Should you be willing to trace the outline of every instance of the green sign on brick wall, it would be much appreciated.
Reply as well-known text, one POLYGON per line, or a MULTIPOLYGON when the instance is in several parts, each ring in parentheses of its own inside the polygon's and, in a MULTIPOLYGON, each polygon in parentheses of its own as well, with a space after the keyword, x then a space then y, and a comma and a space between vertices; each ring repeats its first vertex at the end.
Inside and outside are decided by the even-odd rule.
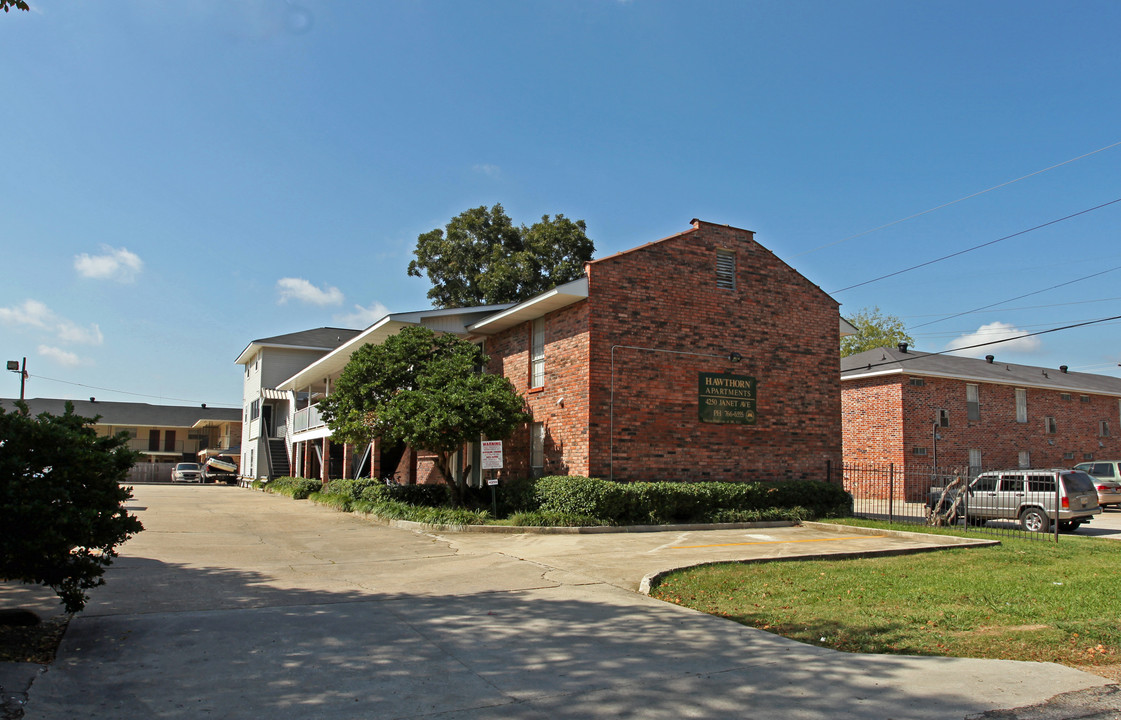
POLYGON ((755 377, 713 373, 699 373, 699 395, 698 399, 699 417, 702 422, 732 424, 741 424, 754 425, 756 421, 756 381, 755 377))

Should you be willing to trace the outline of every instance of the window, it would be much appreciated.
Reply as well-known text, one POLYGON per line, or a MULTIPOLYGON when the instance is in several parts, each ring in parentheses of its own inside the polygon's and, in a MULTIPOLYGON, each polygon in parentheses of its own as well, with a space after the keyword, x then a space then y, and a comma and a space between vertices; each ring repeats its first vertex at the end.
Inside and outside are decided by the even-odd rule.
POLYGON ((935 411, 935 425, 944 428, 949 427, 949 411, 946 409, 939 409, 935 411))
POLYGON ((912 454, 916 456, 927 456, 927 447, 915 446, 912 451, 912 454))
POLYGON ((1093 460, 1093 453, 1083 453, 1082 460, 1087 461, 1093 460))
POLYGON ((925 385, 925 379, 920 377, 913 377, 909 379, 909 384, 912 386, 920 387, 925 385))
POLYGON ((1028 492, 1033 492, 1054 493, 1056 490, 1055 478, 1051 475, 1040 475, 1036 476, 1028 475, 1028 492))
POLYGON ((1031 467, 1030 454, 1028 451, 1019 451, 1018 456, 1018 467, 1025 469, 1031 467))
POLYGON ((1091 398, 1087 395, 1080 395, 1080 402, 1085 403, 1089 403, 1091 398))
POLYGON ((1060 398, 1061 396, 1061 400, 1067 401, 1071 401, 1072 397, 1070 393, 1061 393, 1060 398))
POLYGON ((1016 387, 1015 392, 1016 420, 1019 423, 1027 423, 1027 404, 1026 389, 1016 387))
POLYGON ((1067 452, 1063 455, 1064 460, 1074 460, 1075 458, 1075 453, 1073 452, 1067 452))
POLYGON ((1048 416, 1044 418, 1044 430, 1046 434, 1053 434, 1057 433, 1057 424, 1055 418, 1052 416, 1048 416))
POLYGON ((537 318, 532 323, 530 374, 530 388, 536 388, 544 387, 545 379, 545 327, 544 318, 537 318))
POLYGON ((1023 492, 1024 484, 1024 479, 1022 475, 1001 475, 998 488, 998 491, 1007 492, 1023 492))
POLYGON ((260 400, 258 399, 253 401, 250 406, 250 421, 255 420, 259 417, 260 411, 260 400))
POLYGON ((735 253, 731 251, 718 249, 716 252, 716 262, 717 288, 735 290, 736 260, 735 253))
POLYGON ((544 442, 545 432, 544 423, 535 422, 530 424, 530 461, 531 475, 534 477, 541 477, 544 473, 544 442))
POLYGON ((982 455, 980 449, 969 449, 969 464, 971 472, 980 472, 982 465, 982 455))
POLYGON ((979 421, 980 417, 979 410, 979 386, 975 384, 966 384, 967 415, 969 421, 979 421))
POLYGON ((1099 421, 1099 429, 1098 433, 1099 437, 1110 437, 1110 430, 1109 421, 1105 420, 1099 421))

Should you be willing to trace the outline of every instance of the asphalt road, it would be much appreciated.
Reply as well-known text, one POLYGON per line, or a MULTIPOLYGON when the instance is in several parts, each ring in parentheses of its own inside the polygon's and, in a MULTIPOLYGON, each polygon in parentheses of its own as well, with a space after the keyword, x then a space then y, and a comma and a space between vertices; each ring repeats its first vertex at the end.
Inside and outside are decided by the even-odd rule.
MULTIPOLYGON (((1052 710, 1071 698, 1081 698, 1081 709, 1105 707, 1113 691, 1105 679, 1058 665, 949 658, 855 655, 805 645, 652 599, 634 591, 645 574, 696 562, 812 554, 916 551, 939 539, 790 527, 588 535, 426 533, 382 526, 354 516, 249 490, 220 486, 138 486, 131 505, 148 529, 129 542, 85 611, 72 621, 54 665, 33 671, 24 709, 27 720, 86 718, 438 718, 450 720, 485 718, 790 718, 796 720, 945 720, 1046 703, 1052 710)), ((0 603, 50 607, 51 597, 27 587, 0 586, 0 603)))

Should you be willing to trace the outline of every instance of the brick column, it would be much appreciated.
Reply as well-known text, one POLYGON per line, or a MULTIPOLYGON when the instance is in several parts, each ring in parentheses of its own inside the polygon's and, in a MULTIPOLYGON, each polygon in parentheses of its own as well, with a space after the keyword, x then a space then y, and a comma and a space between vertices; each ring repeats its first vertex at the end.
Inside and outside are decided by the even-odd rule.
POLYGON ((381 440, 376 438, 370 442, 370 476, 375 479, 379 479, 383 477, 382 471, 380 454, 381 440))
POLYGON ((330 438, 324 437, 322 442, 321 482, 325 484, 329 481, 330 456, 330 438))
POLYGON ((311 448, 308 441, 304 441, 302 444, 303 450, 303 463, 302 478, 310 478, 311 460, 311 448))
POLYGON ((350 478, 352 473, 353 447, 350 443, 343 443, 342 478, 350 478))

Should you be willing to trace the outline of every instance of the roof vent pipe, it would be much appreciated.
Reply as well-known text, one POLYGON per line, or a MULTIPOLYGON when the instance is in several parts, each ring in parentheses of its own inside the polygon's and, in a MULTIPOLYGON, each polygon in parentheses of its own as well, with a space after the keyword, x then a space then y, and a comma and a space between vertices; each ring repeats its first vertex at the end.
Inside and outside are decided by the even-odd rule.
POLYGON ((898 344, 898 348, 901 353, 907 353, 908 351, 908 344, 904 342, 902 342, 898 344))
POLYGON ((1061 372, 1065 374, 1066 373, 1068 372, 1068 366, 1062 364, 1059 368, 1061 372))
POLYGON ((986 354, 985 359, 987 363, 991 364, 994 362, 995 356, 993 355, 987 355, 986 354))

